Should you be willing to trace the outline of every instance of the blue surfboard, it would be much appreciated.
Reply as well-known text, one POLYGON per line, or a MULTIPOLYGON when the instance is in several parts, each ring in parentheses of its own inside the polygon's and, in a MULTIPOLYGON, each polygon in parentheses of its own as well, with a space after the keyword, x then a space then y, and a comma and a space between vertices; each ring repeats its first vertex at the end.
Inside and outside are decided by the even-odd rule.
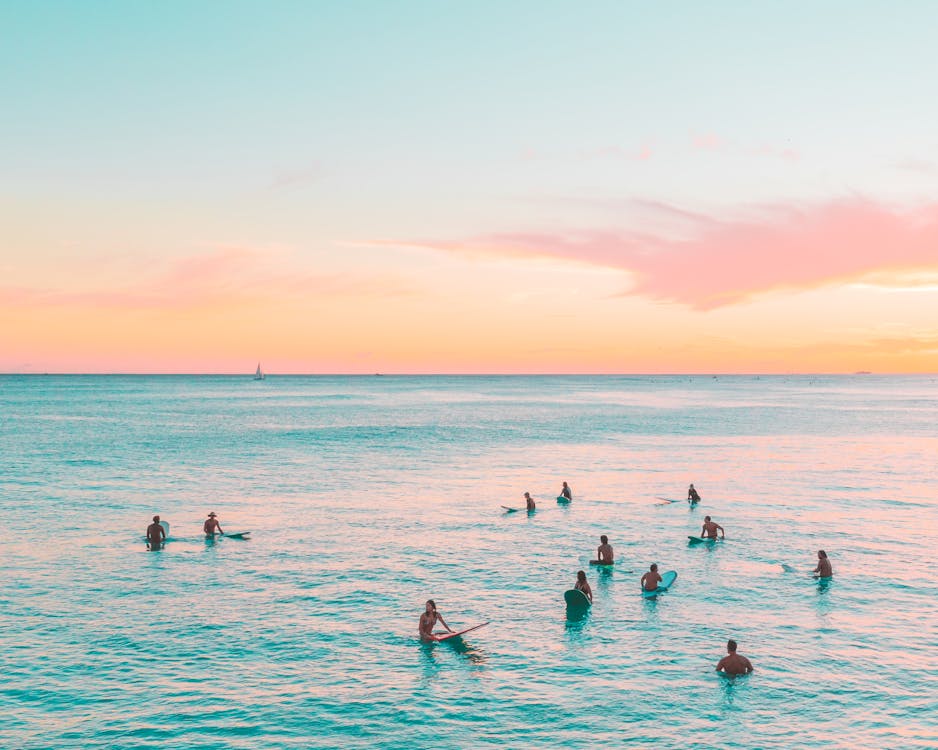
POLYGON ((564 594, 564 598, 568 608, 580 610, 589 608, 591 604, 590 600, 583 592, 576 589, 569 589, 564 594))
POLYGON ((642 596, 648 598, 656 596, 660 593, 666 592, 677 578, 677 573, 674 571, 669 571, 662 574, 662 580, 656 589, 649 591, 642 589, 642 596))

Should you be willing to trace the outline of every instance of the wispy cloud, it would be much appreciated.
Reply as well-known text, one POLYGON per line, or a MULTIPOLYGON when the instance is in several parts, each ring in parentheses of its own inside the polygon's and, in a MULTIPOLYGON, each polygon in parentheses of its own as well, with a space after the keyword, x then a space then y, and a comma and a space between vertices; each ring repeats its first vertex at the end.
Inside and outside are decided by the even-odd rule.
POLYGON ((556 258, 629 271, 635 284, 628 292, 659 300, 683 303, 702 311, 742 302, 758 294, 781 289, 808 289, 835 282, 859 281, 869 274, 907 273, 938 268, 938 204, 900 213, 858 197, 810 207, 774 206, 751 210, 745 218, 723 220, 656 204, 650 208, 674 215, 681 238, 636 230, 590 230, 560 233, 542 232, 497 233, 462 242, 412 242, 387 244, 418 246, 448 252, 518 257, 556 258))
POLYGON ((76 278, 66 287, 14 285, 0 286, 0 306, 57 306, 87 308, 146 309, 183 309, 245 304, 289 298, 346 296, 379 297, 411 296, 417 292, 412 285, 400 279, 349 272, 317 273, 295 268, 283 252, 236 247, 224 247, 157 265, 147 273, 121 283, 110 281, 106 287, 97 286, 92 278, 76 278))

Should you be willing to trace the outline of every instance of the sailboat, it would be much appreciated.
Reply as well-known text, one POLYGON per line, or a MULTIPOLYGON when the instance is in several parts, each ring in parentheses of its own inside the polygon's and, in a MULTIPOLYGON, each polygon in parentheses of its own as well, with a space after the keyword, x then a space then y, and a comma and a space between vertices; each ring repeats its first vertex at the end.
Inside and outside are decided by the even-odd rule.
POLYGON ((258 363, 256 371, 253 379, 256 381, 265 379, 265 375, 262 371, 260 364, 258 363))

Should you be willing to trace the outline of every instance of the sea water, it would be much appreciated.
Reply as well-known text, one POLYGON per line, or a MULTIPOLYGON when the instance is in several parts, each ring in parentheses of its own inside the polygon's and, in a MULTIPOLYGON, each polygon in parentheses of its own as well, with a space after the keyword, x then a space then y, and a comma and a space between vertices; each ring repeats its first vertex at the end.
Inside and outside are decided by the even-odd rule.
POLYGON ((924 748, 938 745, 938 525, 935 520, 938 443, 938 384, 934 377, 267 377, 4 376, 0 380, 0 748, 427 748, 544 747, 759 748, 924 748), (417 620, 429 597, 452 628, 491 623, 456 642, 427 644, 417 640, 417 620), (596 601, 584 619, 568 618, 562 594, 585 569, 596 601), (753 675, 731 681, 714 672, 730 637, 756 667, 753 675), (653 563, 679 574, 671 591, 651 600, 640 596, 639 577, 653 563), (147 552, 142 535, 155 513, 171 524, 171 540, 161 552, 147 552), (216 512, 226 532, 251 531, 250 539, 206 541, 200 529, 208 511, 216 512), (725 543, 688 545, 707 513, 725 528, 725 543), (608 534, 618 560, 613 573, 589 568, 601 534, 608 534), (809 574, 822 547, 832 560, 834 580, 819 584, 809 574), (537 500, 537 512, 505 514, 500 506, 522 507, 525 490, 537 500), (691 481, 704 499, 696 509, 683 501, 691 481), (556 504, 562 480, 574 489, 570 506, 556 504))

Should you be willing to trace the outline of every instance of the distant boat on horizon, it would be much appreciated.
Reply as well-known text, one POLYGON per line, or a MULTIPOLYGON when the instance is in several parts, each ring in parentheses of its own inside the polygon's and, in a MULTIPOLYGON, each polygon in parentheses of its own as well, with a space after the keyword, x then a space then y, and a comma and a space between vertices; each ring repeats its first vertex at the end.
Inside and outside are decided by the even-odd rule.
POLYGON ((266 376, 263 372, 259 363, 258 363, 256 371, 253 379, 256 381, 260 380, 264 380, 266 376))

